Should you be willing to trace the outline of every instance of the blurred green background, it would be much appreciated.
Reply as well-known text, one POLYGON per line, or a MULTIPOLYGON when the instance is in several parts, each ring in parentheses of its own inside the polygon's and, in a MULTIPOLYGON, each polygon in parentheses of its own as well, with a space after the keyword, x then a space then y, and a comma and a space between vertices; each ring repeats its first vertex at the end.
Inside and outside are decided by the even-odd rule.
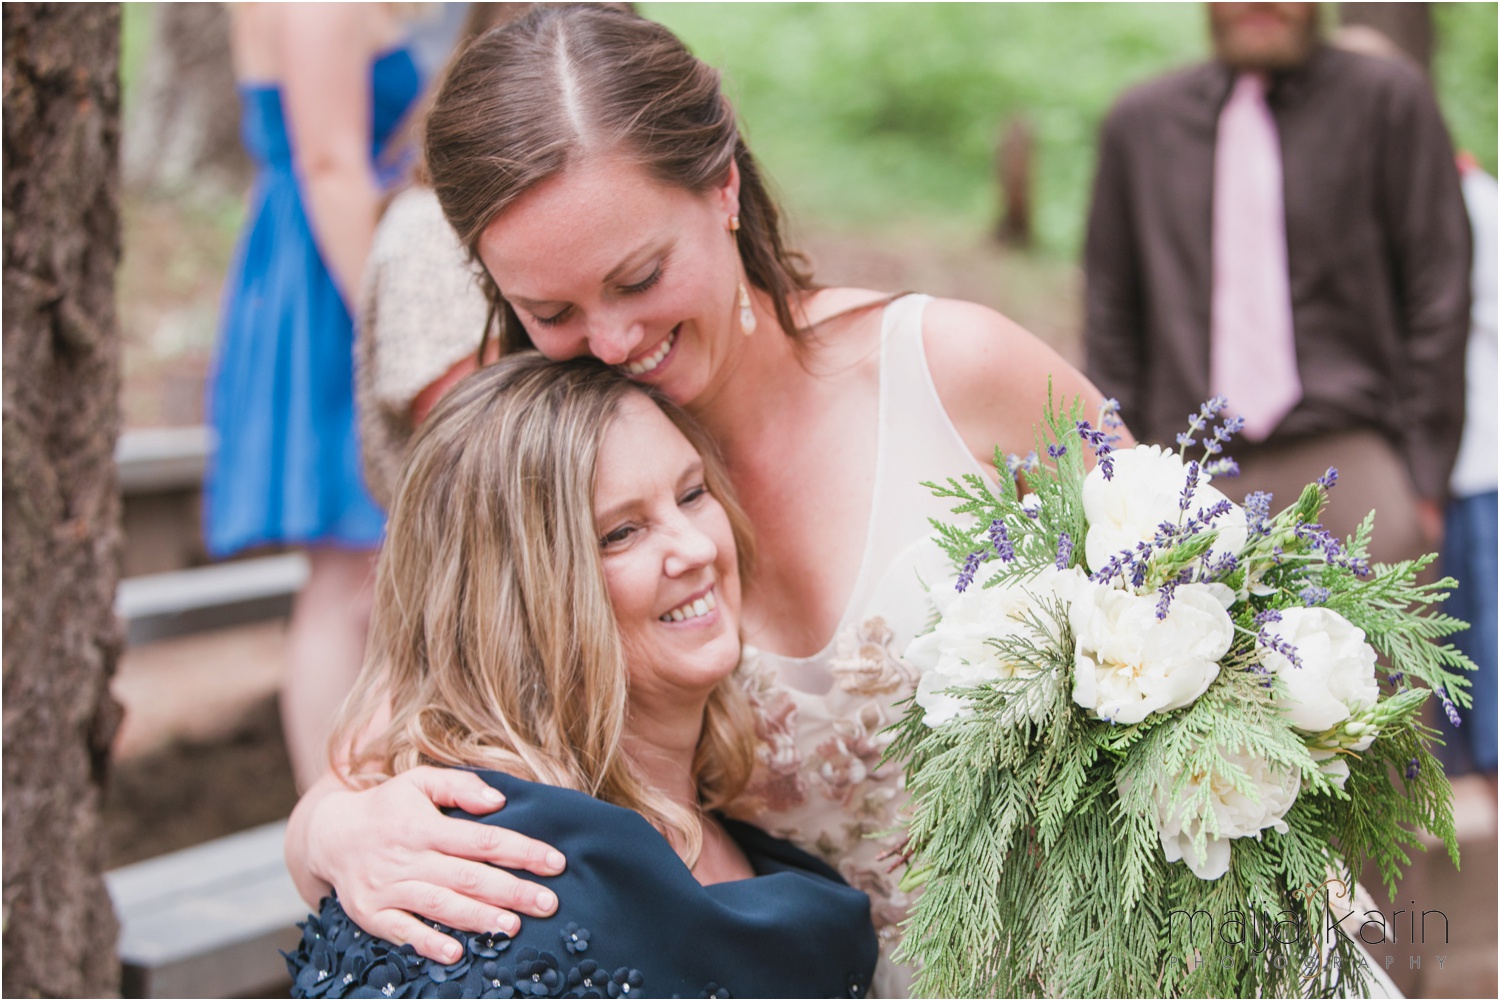
MULTIPOLYGON (((1082 279, 1078 258, 1094 164, 1094 140, 1099 121, 1123 88, 1208 56, 1206 19, 1202 4, 1003 3, 643 4, 640 9, 678 33, 700 57, 721 69, 752 144, 789 210, 792 244, 810 253, 824 282, 890 290, 915 290, 987 304, 1007 314, 1075 362, 1080 359, 1082 279), (990 238, 1000 213, 993 155, 1003 124, 1024 114, 1035 132, 1032 211, 1036 241, 1029 252, 1002 246, 990 238)), ((202 381, 211 359, 221 283, 244 210, 243 185, 155 189, 127 184, 123 193, 124 255, 118 285, 125 354, 125 413, 130 426, 185 425, 202 420, 202 381)), ((1493 173, 1497 157, 1497 5, 1490 3, 1441 3, 1432 5, 1437 92, 1454 139, 1493 173)), ((153 19, 165 5, 135 2, 124 6, 123 78, 126 119, 144 102, 143 70, 152 67, 153 19)), ((437 4, 414 4, 413 17, 436 16, 437 4)), ((1331 28, 1338 5, 1323 5, 1331 28)))
MULTIPOLYGON (((1002 121, 1019 112, 1031 118, 1037 141, 1035 221, 1041 247, 1048 254, 1077 254, 1094 163, 1093 142, 1099 120, 1123 87, 1203 58, 1208 51, 1205 15, 1200 4, 1098 3, 643 4, 642 13, 670 27, 702 58, 721 69, 756 149, 799 219, 860 228, 916 219, 988 227, 997 213, 992 157, 1002 121)), ((1497 7, 1491 3, 1435 3, 1435 79, 1456 145, 1472 151, 1492 174, 1496 167, 1497 7)))

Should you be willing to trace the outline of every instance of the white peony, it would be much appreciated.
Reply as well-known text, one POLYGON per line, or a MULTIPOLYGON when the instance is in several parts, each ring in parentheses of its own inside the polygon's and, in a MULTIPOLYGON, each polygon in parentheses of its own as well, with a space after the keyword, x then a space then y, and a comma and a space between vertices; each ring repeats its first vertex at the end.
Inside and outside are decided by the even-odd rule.
POLYGON ((1301 778, 1295 769, 1275 768, 1262 758, 1220 747, 1219 752, 1227 761, 1245 771, 1254 787, 1251 796, 1239 791, 1220 774, 1188 777, 1174 795, 1169 780, 1153 788, 1158 829, 1165 857, 1170 862, 1185 861, 1194 874, 1205 880, 1216 880, 1229 870, 1231 839, 1258 835, 1268 827, 1285 834, 1289 828, 1283 818, 1296 800, 1301 778), (1209 789, 1209 808, 1214 824, 1203 814, 1185 815, 1187 808, 1206 781, 1209 789), (1207 838, 1201 855, 1193 846, 1194 835, 1201 833, 1207 838))
MULTIPOLYGON (((975 584, 960 594, 950 586, 939 586, 931 594, 941 618, 934 629, 912 641, 903 658, 922 672, 914 698, 926 711, 924 723, 936 727, 971 712, 967 698, 946 692, 947 688, 965 688, 1035 676, 1030 666, 1010 662, 987 640, 1015 636, 1041 645, 1058 643, 1058 627, 1043 604, 1062 600, 1065 615, 1071 589, 1083 581, 1081 570, 1060 571, 1048 566, 1030 579, 988 588, 975 584), (1032 615, 1047 626, 1047 633, 1039 636, 1026 619, 1032 615)), ((1047 685, 1031 685, 1026 714, 1040 721, 1050 700, 1047 685)))
POLYGON ((1157 619, 1158 594, 1139 596, 1117 588, 1085 582, 1075 593, 1070 619, 1075 638, 1074 700, 1100 718, 1123 724, 1139 723, 1151 712, 1163 712, 1187 706, 1200 697, 1219 673, 1219 659, 1227 653, 1233 638, 1233 624, 1225 609, 1234 596, 1222 585, 1187 584, 1178 586, 1165 619, 1157 619))
MULTIPOLYGON (((1105 479, 1102 466, 1096 466, 1085 479, 1082 494, 1084 511, 1089 526, 1085 542, 1085 554, 1090 570, 1098 571, 1115 555, 1123 550, 1133 550, 1139 542, 1153 540, 1162 522, 1178 525, 1190 515, 1197 515, 1228 498, 1210 484, 1211 477, 1201 472, 1187 513, 1179 504, 1187 479, 1186 466, 1178 452, 1164 450, 1159 446, 1138 445, 1131 449, 1113 452, 1113 477, 1105 479)), ((1208 523, 1220 532, 1209 555, 1213 559, 1240 552, 1247 540, 1246 517, 1243 508, 1231 502, 1230 509, 1208 523)))
MULTIPOLYGON (((1283 684, 1278 688, 1277 705, 1285 711, 1293 727, 1308 733, 1322 733, 1373 707, 1380 696, 1376 675, 1377 652, 1366 642, 1364 632, 1333 611, 1320 607, 1282 609, 1280 621, 1266 624, 1265 632, 1293 646, 1302 665, 1298 667, 1279 651, 1262 647, 1261 665, 1274 672, 1283 684)), ((1365 751, 1376 736, 1372 728, 1355 737, 1338 740, 1339 745, 1365 751)))

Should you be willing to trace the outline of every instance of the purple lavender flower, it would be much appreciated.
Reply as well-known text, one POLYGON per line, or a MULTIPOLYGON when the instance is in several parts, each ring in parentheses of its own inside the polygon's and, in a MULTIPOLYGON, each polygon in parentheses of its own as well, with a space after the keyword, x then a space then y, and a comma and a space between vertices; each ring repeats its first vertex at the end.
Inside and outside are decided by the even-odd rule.
POLYGON ((1455 727, 1461 727, 1461 718, 1457 710, 1455 705, 1449 696, 1444 687, 1439 686, 1434 689, 1441 701, 1443 709, 1450 723, 1455 727))
POLYGON ((1064 532, 1059 535, 1056 559, 1056 566, 1058 570, 1066 570, 1071 560, 1073 543, 1068 533, 1064 532))
POLYGON ((1206 564, 1206 579, 1210 581, 1220 580, 1232 573, 1238 568, 1238 558, 1232 553, 1225 553, 1218 558, 1210 561, 1206 564))
POLYGON ((1247 495, 1244 500, 1244 505, 1247 517, 1248 528, 1252 534, 1267 534, 1270 530, 1269 522, 1271 505, 1273 497, 1270 493, 1262 491, 1256 491, 1247 495))
POLYGON ((1067 447, 1060 444, 1049 444, 1046 450, 1049 456, 1053 459, 1057 459, 1067 453, 1067 447))
POLYGON ((991 543, 998 557, 1004 562, 1010 562, 1015 559, 1014 546, 1009 538, 1007 528, 1003 520, 997 519, 992 522, 988 532, 991 543))
POLYGON ((1331 592, 1329 588, 1308 584, 1301 589, 1299 596, 1305 606, 1324 605, 1331 596, 1331 592))
POLYGON ((1112 480, 1113 470, 1112 450, 1107 437, 1102 431, 1094 430, 1087 421, 1077 421, 1074 426, 1083 440, 1093 449, 1105 480, 1112 480))
POLYGON ((1205 463, 1203 467, 1204 472, 1213 477, 1227 477, 1231 478, 1239 476, 1240 468, 1236 460, 1228 456, 1223 456, 1210 462, 1205 463))
POLYGON ((956 591, 962 593, 971 585, 976 572, 981 563, 984 562, 985 556, 981 550, 969 554, 955 584, 956 591))
POLYGON ((1420 772, 1420 761, 1416 758, 1411 758, 1405 770, 1405 777, 1409 782, 1417 779, 1420 772))
POLYGON ((1338 477, 1338 468, 1330 466, 1322 477, 1316 481, 1325 489, 1330 489, 1336 484, 1338 477))
POLYGON ((1156 618, 1160 621, 1164 621, 1169 612, 1170 605, 1176 589, 1176 583, 1170 581, 1163 584, 1159 590, 1159 598, 1156 608, 1156 618))
POLYGON ((1280 611, 1273 609, 1266 609, 1255 616, 1254 622, 1258 627, 1257 642, 1265 648, 1282 654, 1295 667, 1301 669, 1303 663, 1295 647, 1285 638, 1272 634, 1267 627, 1272 623, 1281 621, 1282 617, 1280 611))
POLYGON ((1184 449, 1194 446, 1197 442, 1192 436, 1190 432, 1179 432, 1176 436, 1176 441, 1179 446, 1184 449))
POLYGON ((1199 510, 1185 522, 1180 534, 1185 537, 1193 535, 1211 526, 1212 521, 1228 513, 1232 508, 1232 503, 1227 498, 1217 502, 1208 508, 1199 510))
POLYGON ((1089 577, 1092 582, 1102 584, 1107 583, 1115 577, 1123 574, 1124 570, 1128 565, 1129 553, 1127 551, 1111 555, 1106 563, 1089 577))
POLYGON ((1180 508, 1183 512, 1188 510, 1197 485, 1200 467, 1196 461, 1187 463, 1185 485, 1181 493, 1180 508))

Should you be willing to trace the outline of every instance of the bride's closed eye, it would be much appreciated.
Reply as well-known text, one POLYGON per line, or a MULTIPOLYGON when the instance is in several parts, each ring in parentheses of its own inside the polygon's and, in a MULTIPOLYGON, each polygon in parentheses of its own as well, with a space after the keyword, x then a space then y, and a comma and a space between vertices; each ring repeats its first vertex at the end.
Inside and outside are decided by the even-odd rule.
POLYGON ((657 285, 665 273, 665 262, 657 265, 653 271, 644 279, 636 283, 620 287, 620 293, 632 295, 644 293, 657 285))
MULTIPOLYGON (((619 287, 619 293, 629 295, 643 294, 657 285, 661 280, 665 272, 665 261, 657 266, 647 277, 636 283, 619 287)), ((533 312, 531 315, 534 322, 543 327, 552 327, 560 325, 568 319, 572 312, 572 307, 568 306, 549 316, 543 316, 533 312)))

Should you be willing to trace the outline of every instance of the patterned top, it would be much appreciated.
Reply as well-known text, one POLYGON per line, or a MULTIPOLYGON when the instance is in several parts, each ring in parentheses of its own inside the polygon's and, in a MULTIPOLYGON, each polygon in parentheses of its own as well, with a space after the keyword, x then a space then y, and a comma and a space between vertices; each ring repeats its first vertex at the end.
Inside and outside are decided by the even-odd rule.
POLYGON ((556 877, 525 876, 552 888, 561 904, 554 916, 525 919, 516 935, 456 933, 466 950, 458 962, 443 965, 371 936, 352 922, 334 897, 303 925, 303 940, 287 960, 297 997, 867 997, 878 953, 866 896, 844 883, 832 869, 806 853, 751 826, 726 819, 725 829, 747 856, 755 877, 705 886, 699 884, 665 838, 639 814, 578 793, 483 770, 477 774, 507 795, 504 811, 471 820, 497 823, 553 845, 566 854, 569 867, 556 877))
POLYGON ((891 737, 881 732, 900 717, 899 703, 914 692, 918 674, 899 659, 907 644, 930 624, 931 612, 924 585, 953 578, 945 556, 931 539, 928 518, 951 519, 950 501, 936 499, 921 483, 983 472, 944 411, 928 371, 922 340, 922 315, 929 297, 913 295, 889 304, 883 320, 876 480, 863 562, 851 597, 833 638, 821 652, 805 658, 786 657, 746 646, 740 669, 757 711, 758 761, 749 792, 733 811, 806 848, 835 867, 849 883, 871 895, 873 921, 881 940, 883 961, 874 988, 881 997, 907 994, 910 973, 886 962, 912 898, 897 887, 901 873, 881 854, 899 848, 904 839, 900 810, 906 798, 899 769, 879 762, 891 737))

